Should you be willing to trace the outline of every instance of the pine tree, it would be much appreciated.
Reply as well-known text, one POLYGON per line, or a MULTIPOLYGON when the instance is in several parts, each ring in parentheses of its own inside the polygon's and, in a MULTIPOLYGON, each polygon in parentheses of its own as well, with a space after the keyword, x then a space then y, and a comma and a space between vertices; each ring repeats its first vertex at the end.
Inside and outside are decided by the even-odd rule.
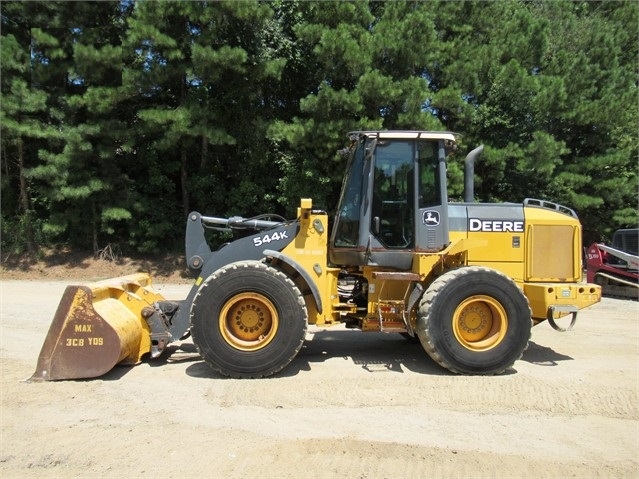
POLYGON ((623 227, 637 227, 639 221, 637 193, 639 189, 637 173, 639 112, 637 108, 639 101, 637 77, 638 66, 639 6, 634 2, 586 3, 541 3, 536 11, 548 19, 551 48, 546 51, 543 67, 545 74, 555 76, 565 93, 565 98, 549 123, 549 131, 564 140, 569 151, 562 158, 565 164, 550 184, 550 191, 577 209, 585 226, 585 242, 610 238, 613 230, 623 227))
MULTIPOLYGON (((140 251, 157 252, 181 245, 184 215, 192 209, 228 216, 273 212, 290 217, 302 196, 312 196, 318 206, 328 210, 335 205, 345 162, 338 154, 348 130, 397 128, 459 131, 462 152, 483 142, 487 148, 476 166, 478 201, 518 201, 531 196, 566 204, 579 212, 588 241, 608 237, 615 228, 637 225, 638 87, 638 7, 635 2, 525 2, 517 0, 494 2, 318 2, 276 0, 236 2, 0 2, 2 17, 1 69, 2 245, 33 251, 38 245, 58 241, 97 251, 109 244, 140 251)), ((451 197, 462 195, 462 153, 449 166, 451 197)))
POLYGON ((284 169, 283 192, 291 204, 296 197, 312 195, 320 206, 329 209, 336 204, 344 168, 344 159, 335 153, 345 144, 347 132, 360 129, 444 129, 430 108, 429 65, 434 59, 436 36, 434 25, 435 10, 425 4, 398 2, 332 2, 304 4, 305 12, 290 30, 294 34, 292 40, 299 51, 306 52, 306 63, 311 71, 305 78, 309 81, 307 95, 300 100, 299 113, 290 120, 273 123, 269 134, 281 145, 280 158, 284 169))
POLYGON ((133 53, 127 87, 133 92, 142 91, 137 114, 138 141, 135 147, 141 162, 147 166, 151 185, 142 193, 155 199, 142 208, 147 212, 143 234, 149 235, 149 245, 171 232, 193 208, 224 214, 249 214, 253 208, 274 205, 274 195, 269 196, 277 179, 266 159, 268 148, 264 132, 275 101, 269 96, 268 85, 278 80, 284 62, 270 46, 269 35, 275 34, 267 28, 273 14, 269 6, 254 2, 160 2, 138 3, 130 20, 126 46, 133 53), (167 217, 166 211, 171 209, 176 193, 181 195, 181 214, 167 217), (155 185, 162 185, 169 197, 156 198, 155 185))
POLYGON ((32 50, 35 54, 36 88, 49 92, 49 107, 57 109, 61 141, 51 143, 39 153, 39 164, 31 170, 32 177, 39 180, 48 198, 50 211, 45 228, 48 232, 68 238, 71 244, 81 247, 91 247, 96 254, 105 244, 111 242, 118 225, 132 218, 128 203, 127 192, 130 181, 119 159, 119 152, 125 143, 126 125, 118 116, 122 68, 121 38, 123 23, 119 21, 123 11, 117 2, 53 2, 47 5, 35 4, 37 25, 43 25, 46 12, 46 27, 34 27, 32 50))
POLYGON ((48 106, 49 94, 34 85, 35 75, 31 62, 31 40, 30 23, 33 19, 31 4, 22 2, 4 2, 0 5, 2 13, 2 34, 0 48, 2 70, 1 81, 1 106, 0 113, 2 172, 2 246, 10 252, 25 252, 32 254, 47 240, 43 235, 43 223, 40 218, 46 214, 48 199, 39 189, 33 171, 38 165, 38 151, 49 144, 60 140, 59 130, 55 126, 58 112, 48 106))

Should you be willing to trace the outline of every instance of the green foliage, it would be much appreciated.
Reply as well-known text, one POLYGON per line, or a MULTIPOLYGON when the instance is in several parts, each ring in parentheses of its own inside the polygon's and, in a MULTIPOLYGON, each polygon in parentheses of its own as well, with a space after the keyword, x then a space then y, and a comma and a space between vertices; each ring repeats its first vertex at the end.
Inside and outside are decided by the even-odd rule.
POLYGON ((317 206, 331 211, 337 201, 345 160, 335 153, 344 146, 347 132, 360 129, 410 129, 449 130, 462 133, 460 152, 449 164, 450 197, 460 197, 463 190, 463 154, 482 142, 486 148, 475 169, 478 201, 519 201, 530 196, 566 204, 578 211, 588 241, 608 236, 617 228, 638 225, 639 100, 637 75, 638 67, 639 7, 631 1, 608 2, 536 1, 451 2, 179 1, 157 2, 2 2, 1 72, 2 248, 30 251, 56 241, 101 252, 108 244, 120 251, 160 252, 181 247, 185 215, 193 209, 220 216, 271 213, 292 217, 301 197, 312 197, 317 206))
POLYGON ((5 257, 12 255, 20 255, 24 253, 33 253, 36 251, 31 251, 28 243, 29 229, 34 233, 33 241, 39 244, 51 244, 52 238, 48 233, 47 225, 43 219, 36 217, 33 211, 28 211, 20 215, 8 215, 4 213, 0 219, 0 248, 5 257))

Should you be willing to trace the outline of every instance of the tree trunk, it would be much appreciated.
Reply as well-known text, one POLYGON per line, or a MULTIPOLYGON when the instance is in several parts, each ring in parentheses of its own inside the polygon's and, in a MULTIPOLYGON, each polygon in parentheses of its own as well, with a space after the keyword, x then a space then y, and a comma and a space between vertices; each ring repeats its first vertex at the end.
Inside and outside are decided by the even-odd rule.
POLYGON ((33 254, 36 249, 33 225, 32 222, 32 214, 30 206, 30 200, 27 179, 24 173, 25 168, 24 147, 23 139, 18 139, 18 164, 19 186, 19 197, 20 211, 22 215, 22 221, 24 229, 25 241, 26 250, 28 254, 33 254))
POLYGON ((187 217, 190 211, 190 200, 187 185, 188 176, 187 171, 187 154, 185 148, 181 148, 181 175, 180 179, 182 194, 182 200, 184 215, 185 219, 187 217))
POLYGON ((95 201, 91 201, 92 211, 92 246, 94 254, 97 256, 99 252, 98 233, 98 221, 95 201))
POLYGON ((200 167, 201 171, 204 171, 206 167, 208 148, 208 140, 205 134, 202 134, 202 145, 201 158, 200 167))
MULTIPOLYGON (((183 139, 181 143, 180 161, 181 169, 180 181, 182 193, 182 201, 184 216, 185 219, 190 211, 190 200, 187 186, 188 180, 188 172, 187 165, 188 161, 186 147, 188 142, 183 139)), ((187 96, 187 80, 186 75, 183 75, 181 81, 181 90, 180 105, 183 106, 186 104, 187 96)))

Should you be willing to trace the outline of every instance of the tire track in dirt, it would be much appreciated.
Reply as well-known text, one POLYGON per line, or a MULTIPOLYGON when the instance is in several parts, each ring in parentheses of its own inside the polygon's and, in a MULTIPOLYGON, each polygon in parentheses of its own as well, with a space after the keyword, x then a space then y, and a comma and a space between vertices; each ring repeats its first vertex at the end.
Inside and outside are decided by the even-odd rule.
MULTIPOLYGON (((463 412, 477 411, 479 404, 483 413, 518 411, 545 413, 554 415, 593 416, 639 420, 639 397, 637 389, 622 387, 591 387, 578 380, 558 382, 514 375, 509 377, 412 376, 400 375, 395 379, 394 372, 362 373, 356 365, 340 365, 341 379, 349 384, 347 388, 330 387, 323 375, 315 371, 298 373, 313 376, 306 379, 309 391, 313 391, 314 400, 326 407, 348 405, 355 407, 373 407, 406 406, 420 404, 463 412)), ((284 404, 294 407, 308 406, 309 398, 306 394, 293 394, 295 378, 273 378, 253 385, 227 380, 218 380, 210 404, 220 406, 236 405, 274 407, 284 404)))

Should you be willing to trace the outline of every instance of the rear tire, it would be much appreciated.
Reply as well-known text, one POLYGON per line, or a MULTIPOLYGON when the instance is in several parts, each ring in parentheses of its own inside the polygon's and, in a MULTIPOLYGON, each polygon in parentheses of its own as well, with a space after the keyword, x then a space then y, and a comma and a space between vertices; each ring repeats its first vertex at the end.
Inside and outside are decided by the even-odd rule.
POLYGON ((301 292, 285 274, 270 266, 258 261, 240 261, 223 267, 207 278, 201 286, 191 306, 191 331, 194 343, 205 361, 216 371, 223 375, 236 378, 250 378, 267 377, 281 370, 290 363, 302 347, 307 329, 307 310, 301 292))
POLYGON ((527 299, 519 287, 509 278, 498 271, 482 267, 465 267, 448 272, 436 279, 424 294, 420 301, 417 320, 417 333, 424 348, 434 361, 452 372, 463 374, 499 374, 513 365, 527 347, 532 327, 531 311, 527 299))

